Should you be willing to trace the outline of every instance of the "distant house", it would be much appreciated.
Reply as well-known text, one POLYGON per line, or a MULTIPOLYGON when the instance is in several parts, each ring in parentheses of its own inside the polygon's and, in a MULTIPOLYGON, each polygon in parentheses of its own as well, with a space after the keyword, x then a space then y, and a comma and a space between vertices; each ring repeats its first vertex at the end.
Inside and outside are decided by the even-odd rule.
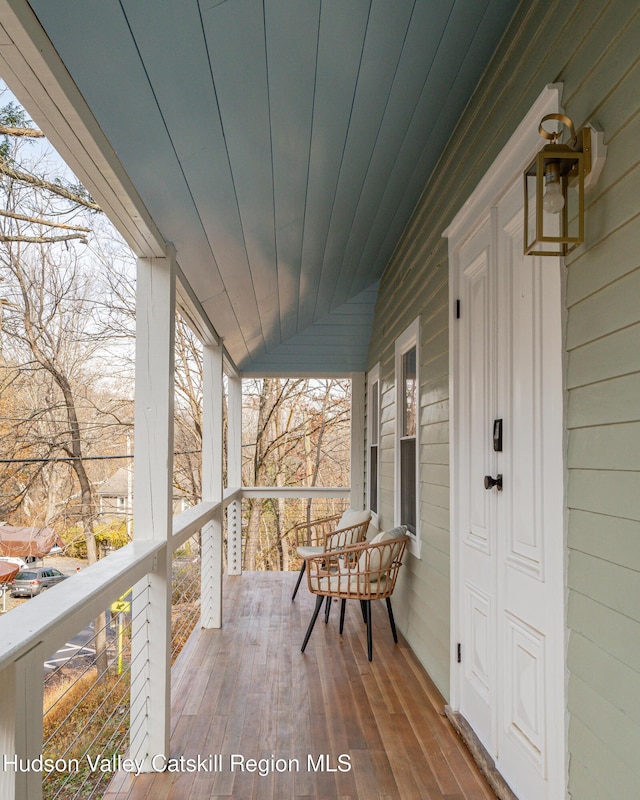
MULTIPOLYGON (((133 470, 126 467, 121 467, 97 487, 96 492, 99 502, 99 517, 102 522, 112 521, 119 517, 131 518, 133 514, 133 470)), ((182 493, 174 493, 173 502, 173 513, 180 513, 190 505, 187 499, 182 493)))
POLYGON ((133 512, 133 473, 128 467, 122 467, 98 486, 96 492, 99 502, 99 513, 102 521, 106 521, 110 518, 115 517, 130 516, 133 512))

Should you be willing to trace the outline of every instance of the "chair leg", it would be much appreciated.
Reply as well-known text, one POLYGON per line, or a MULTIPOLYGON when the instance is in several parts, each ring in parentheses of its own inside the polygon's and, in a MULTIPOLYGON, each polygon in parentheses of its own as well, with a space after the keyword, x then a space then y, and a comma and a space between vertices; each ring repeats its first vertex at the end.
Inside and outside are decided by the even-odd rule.
POLYGON ((292 596, 292 601, 294 600, 298 591, 301 581, 306 569, 306 560, 303 559, 296 584, 292 596))
POLYGON ((393 614, 390 597, 387 597, 386 600, 387 609, 391 628, 395 644, 398 640, 397 633, 393 614))
POLYGON ((345 614, 346 600, 347 599, 341 598, 340 622, 339 631, 340 635, 343 634, 345 614))
POLYGON ((316 621, 321 608, 324 597, 323 595, 318 595, 316 599, 316 605, 309 625, 301 648, 301 652, 304 652, 309 639, 316 621))
POLYGON ((366 609, 367 635, 367 641, 368 659, 371 663, 372 659, 372 632, 371 609, 371 600, 365 601, 366 609))
POLYGON ((326 599, 325 610, 325 624, 328 624, 331 609, 332 599, 329 595, 326 599))
POLYGON ((363 621, 366 625, 367 622, 366 609, 366 601, 362 600, 360 600, 361 609, 362 613, 363 621))

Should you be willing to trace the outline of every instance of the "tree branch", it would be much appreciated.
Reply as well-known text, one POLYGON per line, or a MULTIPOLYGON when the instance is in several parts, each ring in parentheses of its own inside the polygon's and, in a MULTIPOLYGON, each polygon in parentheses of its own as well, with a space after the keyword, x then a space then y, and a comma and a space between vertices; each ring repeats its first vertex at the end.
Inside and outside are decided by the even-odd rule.
POLYGON ((41 178, 14 169, 0 161, 0 172, 17 180, 48 191, 72 202, 98 212, 102 211, 99 205, 92 201, 83 198, 60 185, 52 183, 41 178))
POLYGON ((92 229, 85 227, 71 225, 35 217, 15 213, 4 209, 0 209, 0 216, 4 216, 10 218, 35 224, 38 224, 63 229, 78 231, 86 233, 90 233, 92 229))
POLYGON ((8 135, 17 137, 38 138, 44 138, 45 134, 41 130, 28 127, 17 127, 0 124, 0 135, 8 135))
POLYGON ((72 234, 55 236, 27 236, 21 235, 11 236, 0 234, 0 242, 13 242, 34 243, 43 244, 67 241, 78 239, 84 244, 88 243, 87 237, 82 233, 76 233, 72 234))

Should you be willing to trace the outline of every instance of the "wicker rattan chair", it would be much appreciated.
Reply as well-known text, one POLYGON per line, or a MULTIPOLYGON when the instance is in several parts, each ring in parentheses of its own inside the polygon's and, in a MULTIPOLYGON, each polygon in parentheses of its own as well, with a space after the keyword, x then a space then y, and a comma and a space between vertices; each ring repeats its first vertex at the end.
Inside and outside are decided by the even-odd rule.
POLYGON ((371 518, 371 511, 356 511, 349 509, 342 516, 338 515, 296 525, 292 530, 297 545, 297 553, 302 561, 297 581, 292 596, 292 601, 296 597, 307 563, 306 559, 315 555, 320 555, 329 551, 339 549, 364 541, 371 518))
POLYGON ((371 542, 365 542, 307 558, 307 578, 310 592, 316 595, 316 604, 301 650, 305 650, 325 597, 341 599, 340 624, 340 635, 343 631, 346 599, 355 599, 360 601, 363 615, 367 628, 368 661, 372 660, 371 600, 385 599, 394 642, 398 641, 390 597, 393 592, 407 541, 406 526, 400 526, 389 531, 378 534, 371 542))

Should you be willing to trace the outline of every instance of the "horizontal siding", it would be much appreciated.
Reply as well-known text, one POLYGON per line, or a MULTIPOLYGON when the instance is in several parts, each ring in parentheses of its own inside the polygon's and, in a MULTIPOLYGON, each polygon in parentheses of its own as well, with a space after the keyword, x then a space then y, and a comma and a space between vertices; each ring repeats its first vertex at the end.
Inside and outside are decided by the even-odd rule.
POLYGON ((573 509, 571 513, 571 523, 569 527, 569 548, 576 553, 591 555, 609 562, 640 571, 640 525, 638 521, 573 509))
POLYGON ((568 621, 573 631, 592 643, 597 641, 602 651, 634 670, 640 665, 640 622, 618 612, 577 591, 572 591, 569 603, 568 621))
POLYGON ((395 339, 419 313, 421 321, 420 405, 420 466, 422 560, 409 557, 398 595, 400 627, 446 697, 449 690, 449 387, 447 249, 441 234, 500 151, 546 83, 564 82, 563 105, 578 127, 589 119, 604 130, 608 153, 603 172, 586 197, 587 241, 567 259, 566 285, 567 491, 567 620, 568 632, 569 792, 574 800, 616 800, 638 796, 640 739, 640 415, 640 152, 636 146, 640 138, 640 6, 626 0, 536 1, 521 6, 448 145, 393 258, 381 280, 368 363, 380 361, 383 390, 383 412, 381 513, 386 522, 393 518, 395 421, 393 348, 395 339))
POLYGON ((640 323, 635 324, 597 340, 576 348, 570 352, 568 364, 567 387, 572 390, 590 384, 640 372, 640 323))
POLYGON ((637 776, 618 755, 617 748, 607 744, 597 735, 598 731, 586 726, 574 712, 571 717, 569 728, 569 751, 582 753, 584 760, 576 764, 572 760, 570 789, 574 800, 636 800, 637 796, 638 780, 637 776), (573 780, 574 771, 580 775, 580 782, 574 785, 573 780))
MULTIPOLYGON (((369 366, 381 362, 380 512, 384 526, 393 520, 394 488, 395 407, 394 342, 411 321, 420 315, 420 522, 423 554, 419 562, 409 555, 406 569, 400 580, 397 599, 399 625, 446 698, 449 694, 449 551, 449 328, 447 243, 441 233, 492 162, 546 82, 553 81, 566 63, 565 36, 569 30, 588 32, 591 22, 587 15, 579 13, 573 3, 558 2, 523 4, 514 20, 512 34, 505 37, 496 54, 497 69, 486 73, 441 160, 441 166, 428 186, 401 243, 381 280, 369 355, 369 366)), ((591 12, 598 14, 597 3, 586 3, 591 12)))
POLYGON ((640 650, 640 336, 640 158, 637 147, 640 130, 640 61, 637 43, 640 36, 639 5, 617 0, 607 4, 588 38, 560 76, 567 83, 566 112, 577 121, 593 118, 605 132, 608 154, 600 181, 588 192, 586 221, 589 239, 570 261, 567 280, 568 422, 569 589, 568 612, 568 690, 570 770, 569 787, 574 798, 633 798, 640 783, 640 650))

